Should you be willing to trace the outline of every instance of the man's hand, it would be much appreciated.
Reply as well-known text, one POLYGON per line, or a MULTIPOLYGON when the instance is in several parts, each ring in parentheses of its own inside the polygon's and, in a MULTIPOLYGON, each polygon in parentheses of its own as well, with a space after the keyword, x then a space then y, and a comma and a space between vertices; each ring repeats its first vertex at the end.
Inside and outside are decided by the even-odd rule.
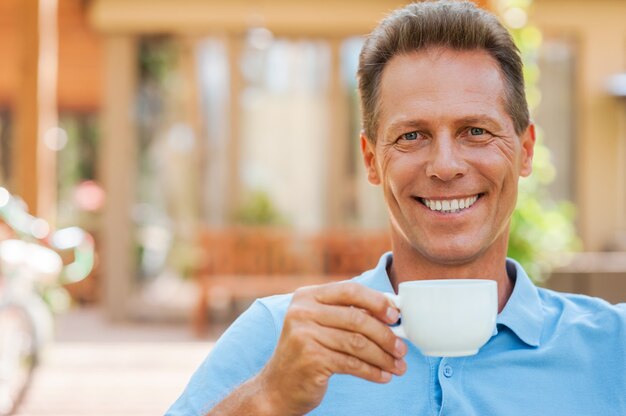
POLYGON ((395 322, 399 314, 383 294, 356 283, 343 282, 334 284, 306 287, 296 291, 286 315, 282 332, 275 353, 255 380, 274 415, 303 415, 318 406, 326 392, 329 378, 336 373, 353 375, 373 382, 384 383, 390 381, 392 374, 401 375, 407 370, 403 358, 407 350, 406 344, 394 335, 387 325, 395 322))

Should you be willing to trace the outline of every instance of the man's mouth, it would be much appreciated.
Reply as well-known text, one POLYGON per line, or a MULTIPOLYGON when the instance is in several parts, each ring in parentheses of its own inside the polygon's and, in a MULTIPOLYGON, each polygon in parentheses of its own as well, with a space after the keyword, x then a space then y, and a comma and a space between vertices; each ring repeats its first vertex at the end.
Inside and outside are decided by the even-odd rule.
POLYGON ((456 213, 461 211, 467 209, 473 205, 483 194, 477 194, 472 196, 464 198, 454 199, 429 199, 418 197, 418 201, 433 211, 436 211, 444 213, 456 213))

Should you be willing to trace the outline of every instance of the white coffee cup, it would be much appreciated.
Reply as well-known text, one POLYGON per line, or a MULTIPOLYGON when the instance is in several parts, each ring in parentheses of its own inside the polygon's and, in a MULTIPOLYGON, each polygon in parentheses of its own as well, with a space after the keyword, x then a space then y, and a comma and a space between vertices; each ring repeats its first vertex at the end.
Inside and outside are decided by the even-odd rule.
POLYGON ((397 295, 385 294, 401 312, 401 325, 391 327, 395 334, 407 339, 420 349, 423 354, 428 356, 451 357, 474 355, 492 336, 498 311, 497 284, 495 280, 471 279, 442 279, 414 281, 400 283, 397 295))

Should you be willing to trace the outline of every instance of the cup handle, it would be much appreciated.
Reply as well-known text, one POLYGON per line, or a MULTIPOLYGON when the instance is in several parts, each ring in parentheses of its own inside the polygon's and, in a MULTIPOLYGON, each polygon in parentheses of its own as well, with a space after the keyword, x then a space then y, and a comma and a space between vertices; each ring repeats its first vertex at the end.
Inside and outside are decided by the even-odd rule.
MULTIPOLYGON (((400 325, 394 326, 389 326, 389 327, 395 335, 404 338, 408 338, 401 321, 400 325)), ((384 293, 385 296, 399 309, 401 309, 401 301, 399 296, 391 293, 384 293)))

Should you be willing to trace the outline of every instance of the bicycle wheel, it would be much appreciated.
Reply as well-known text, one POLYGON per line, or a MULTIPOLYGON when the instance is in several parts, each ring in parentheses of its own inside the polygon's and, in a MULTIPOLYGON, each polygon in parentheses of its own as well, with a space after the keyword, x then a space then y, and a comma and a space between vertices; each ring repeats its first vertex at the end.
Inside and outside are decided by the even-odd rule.
POLYGON ((35 334, 33 325, 25 306, 13 303, 0 305, 0 416, 10 415, 16 410, 28 387, 37 358, 35 334))

